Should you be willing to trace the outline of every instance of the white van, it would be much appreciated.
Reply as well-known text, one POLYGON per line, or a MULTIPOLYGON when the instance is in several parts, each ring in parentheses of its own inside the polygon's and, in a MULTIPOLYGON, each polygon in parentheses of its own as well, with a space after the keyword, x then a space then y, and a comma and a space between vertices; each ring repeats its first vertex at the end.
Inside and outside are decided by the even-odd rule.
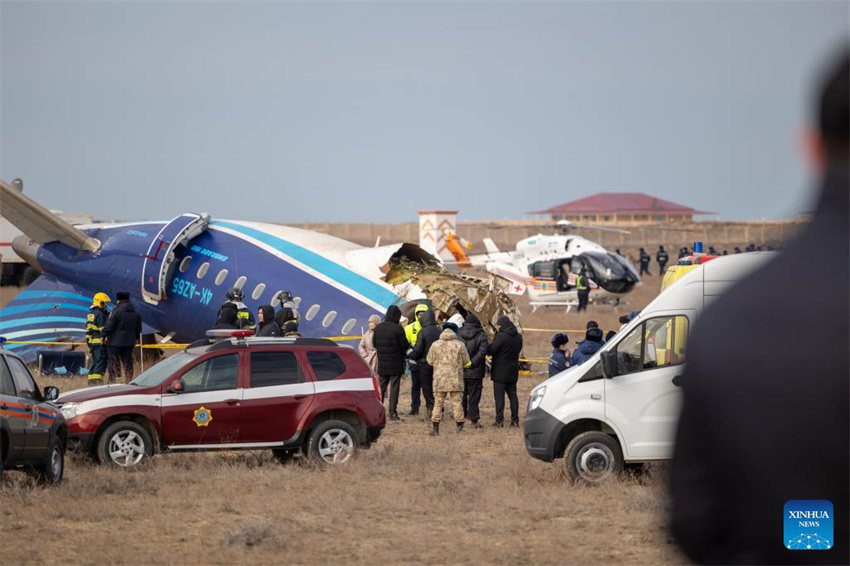
POLYGON ((567 474, 573 479, 596 483, 623 469, 625 465, 668 459, 672 456, 676 426, 681 403, 681 378, 686 360, 688 337, 694 322, 713 298, 777 255, 769 252, 757 252, 718 258, 705 263, 670 286, 591 358, 581 365, 567 369, 545 381, 532 390, 524 426, 525 446, 530 455, 548 463, 565 456, 567 474))

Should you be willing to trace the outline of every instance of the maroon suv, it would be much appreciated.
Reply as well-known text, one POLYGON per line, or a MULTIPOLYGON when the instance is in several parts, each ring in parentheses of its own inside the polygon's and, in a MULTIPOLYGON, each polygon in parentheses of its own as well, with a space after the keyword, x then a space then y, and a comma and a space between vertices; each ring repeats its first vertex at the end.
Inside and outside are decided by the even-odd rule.
POLYGON ((361 446, 367 448, 378 439, 385 424, 385 412, 379 397, 378 385, 368 366, 355 350, 324 339, 286 338, 230 338, 219 341, 200 341, 167 358, 127 384, 97 387, 64 393, 57 402, 67 420, 69 448, 92 452, 100 462, 129 468, 138 465, 157 450, 184 451, 270 448, 282 462, 299 453, 329 464, 346 464, 361 446))

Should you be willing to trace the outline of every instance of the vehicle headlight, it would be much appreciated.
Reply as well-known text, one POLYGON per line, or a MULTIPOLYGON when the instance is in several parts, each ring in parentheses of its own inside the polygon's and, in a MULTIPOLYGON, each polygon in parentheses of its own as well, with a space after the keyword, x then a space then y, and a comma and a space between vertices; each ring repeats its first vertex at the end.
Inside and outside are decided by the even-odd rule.
POLYGON ((69 402, 62 405, 60 409, 62 413, 66 420, 74 418, 79 412, 80 407, 78 403, 73 403, 69 402))
POLYGON ((528 410, 532 410, 539 407, 543 399, 546 392, 547 386, 546 385, 540 387, 533 391, 530 397, 529 403, 528 410))

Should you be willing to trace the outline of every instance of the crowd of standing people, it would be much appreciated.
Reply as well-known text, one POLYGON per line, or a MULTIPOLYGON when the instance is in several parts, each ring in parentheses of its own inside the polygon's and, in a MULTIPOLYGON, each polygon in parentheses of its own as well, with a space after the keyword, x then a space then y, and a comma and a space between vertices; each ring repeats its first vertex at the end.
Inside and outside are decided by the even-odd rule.
POLYGON ((424 398, 426 416, 432 424, 431 435, 438 435, 446 402, 451 403, 457 430, 462 431, 467 420, 473 428, 481 428, 479 407, 487 368, 487 357, 491 358, 490 375, 493 382, 496 411, 494 426, 505 426, 506 397, 510 412, 509 426, 519 426, 519 403, 517 395, 522 337, 513 322, 504 315, 497 320, 498 331, 493 341, 489 341, 480 321, 474 314, 454 316, 439 325, 436 312, 425 303, 415 306, 412 321, 403 326, 401 309, 394 305, 389 307, 382 323, 375 316, 369 320, 370 329, 364 334, 359 347, 360 353, 378 375, 382 401, 388 402, 388 414, 391 421, 401 421, 398 409, 401 378, 409 371, 411 378, 411 405, 409 415, 418 415, 424 398))

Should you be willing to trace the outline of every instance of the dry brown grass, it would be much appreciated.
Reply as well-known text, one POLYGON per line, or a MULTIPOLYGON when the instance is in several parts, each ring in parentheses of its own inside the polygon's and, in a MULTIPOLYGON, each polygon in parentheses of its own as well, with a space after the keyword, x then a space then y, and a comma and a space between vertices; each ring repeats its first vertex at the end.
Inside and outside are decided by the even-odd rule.
MULTIPOLYGON (((3 563, 76 564, 245 563, 342 564, 431 563, 568 564, 605 563, 646 564, 682 562, 665 527, 668 504, 665 466, 652 466, 646 475, 593 488, 568 484, 561 476, 562 462, 552 465, 530 459, 523 447, 521 430, 488 428, 455 434, 448 408, 443 434, 436 438, 427 436, 429 425, 420 417, 406 417, 402 423, 390 423, 380 441, 345 468, 328 470, 311 464, 280 465, 268 451, 197 454, 163 454, 138 470, 128 472, 102 467, 76 455, 68 460, 65 482, 54 490, 37 487, 22 473, 7 473, 0 499, 0 544, 3 563)), ((527 327, 582 327, 589 316, 597 319, 606 329, 617 326, 610 307, 593 307, 588 317, 549 312, 523 318, 527 327)), ((548 355, 548 335, 529 335, 526 356, 548 355)), ((492 385, 485 381, 481 422, 493 421, 492 385)), ((648 284, 631 296, 631 304, 621 312, 644 306, 654 294, 648 284)), ((523 377, 519 388, 522 414, 531 387, 543 377, 523 377)), ((82 378, 41 380, 66 390, 86 383, 82 378)), ((401 409, 409 408, 409 381, 404 381, 401 409)))

